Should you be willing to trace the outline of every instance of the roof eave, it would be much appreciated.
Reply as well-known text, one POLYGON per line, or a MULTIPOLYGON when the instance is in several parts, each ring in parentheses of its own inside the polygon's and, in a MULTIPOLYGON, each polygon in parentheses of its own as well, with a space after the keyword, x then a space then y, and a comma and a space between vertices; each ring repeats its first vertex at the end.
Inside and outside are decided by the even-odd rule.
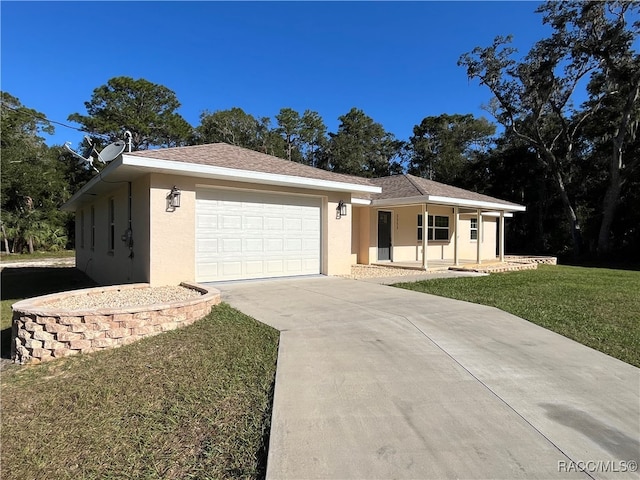
POLYGON ((359 193, 381 193, 381 188, 376 186, 288 175, 268 173, 197 164, 128 155, 124 154, 112 162, 68 200, 60 209, 67 211, 74 211, 80 200, 87 195, 92 195, 91 192, 100 181, 104 181, 118 169, 123 173, 127 169, 134 169, 136 174, 156 172, 170 174, 177 174, 202 178, 248 182, 260 184, 329 191, 359 193))
POLYGON ((519 205, 485 201, 464 199, 451 197, 428 195, 418 196, 398 198, 379 199, 371 201, 373 206, 389 206, 412 205, 426 203, 431 203, 450 206, 465 207, 470 207, 480 209, 485 209, 509 212, 525 212, 527 207, 519 205))
POLYGON ((101 181, 106 181, 105 178, 109 177, 118 167, 122 165, 123 159, 121 155, 111 162, 100 172, 88 182, 68 200, 60 207, 60 210, 71 212, 75 211, 77 205, 84 196, 91 195, 90 191, 101 181))
POLYGON ((176 173, 189 176, 196 176, 206 178, 248 182, 273 185, 344 192, 380 193, 382 188, 375 186, 320 179, 290 175, 267 173, 250 170, 245 170, 167 160, 158 159, 150 157, 143 157, 123 155, 123 165, 132 166, 151 171, 162 171, 166 173, 176 173))
POLYGON ((480 209, 488 209, 509 212, 522 212, 526 211, 526 207, 521 205, 502 203, 498 201, 494 202, 493 201, 473 200, 464 199, 452 197, 428 195, 428 198, 430 202, 446 205, 468 207, 474 207, 480 209))

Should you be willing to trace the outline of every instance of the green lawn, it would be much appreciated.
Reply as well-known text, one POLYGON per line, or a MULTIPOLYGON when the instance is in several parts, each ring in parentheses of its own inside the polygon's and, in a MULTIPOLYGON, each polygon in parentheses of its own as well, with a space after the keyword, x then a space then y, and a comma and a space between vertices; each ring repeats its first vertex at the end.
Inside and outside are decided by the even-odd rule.
MULTIPOLYGON (((203 319, 188 327, 158 335, 118 349, 71 357, 33 366, 11 366, 3 371, 0 384, 2 442, 0 455, 3 480, 28 478, 85 479, 122 478, 177 479, 262 478, 265 472, 267 444, 279 333, 222 303, 203 319)), ((3 309, 3 328, 6 324, 4 304, 29 296, 36 290, 41 293, 84 286, 88 279, 72 269, 26 269, 21 273, 4 269, 2 277, 3 309), (27 270, 39 270, 31 275, 27 270)))
POLYGON ((538 270, 495 274, 485 277, 471 277, 451 279, 439 279, 410 283, 403 283, 396 286, 422 292, 496 307, 521 317, 640 368, 640 272, 597 268, 540 265, 538 270))
POLYGON ((32 254, 25 253, 21 254, 13 254, 2 252, 0 252, 0 260, 3 262, 14 262, 38 260, 46 258, 67 258, 75 256, 75 250, 61 250, 57 251, 37 251, 32 254))

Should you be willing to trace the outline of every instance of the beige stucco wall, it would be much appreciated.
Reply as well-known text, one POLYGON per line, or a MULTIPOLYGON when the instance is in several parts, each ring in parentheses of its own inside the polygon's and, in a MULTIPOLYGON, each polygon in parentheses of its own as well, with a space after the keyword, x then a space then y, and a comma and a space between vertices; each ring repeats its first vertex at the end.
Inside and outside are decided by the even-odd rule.
MULTIPOLYGON (((497 231, 498 219, 495 217, 482 216, 482 229, 480 233, 481 247, 481 260, 491 260, 496 258, 497 238, 497 231)), ((477 257, 477 241, 470 239, 470 228, 471 218, 476 218, 476 215, 461 215, 460 220, 459 255, 460 259, 466 259, 475 260, 477 257)))
MULTIPOLYGON (((367 207, 368 215, 364 210, 360 213, 359 222, 359 250, 358 263, 368 264, 377 262, 377 215, 379 210, 392 212, 392 262, 422 262, 422 242, 417 241, 417 217, 422 211, 422 207, 418 205, 409 206, 381 208, 367 207), (361 220, 366 217, 367 223, 361 220)), ((427 242, 427 260, 453 260, 454 256, 455 215, 453 207, 434 205, 427 205, 427 215, 449 216, 449 240, 432 240, 427 242)), ((477 242, 470 239, 470 220, 473 215, 460 215, 458 227, 458 255, 460 260, 475 260, 477 255, 477 242)), ((496 234, 497 218, 483 216, 483 231, 481 237, 481 260, 496 259, 496 234)))
POLYGON ((176 285, 183 281, 195 281, 195 184, 194 180, 187 177, 178 177, 152 173, 150 183, 150 276, 149 283, 155 286, 164 285, 176 285), (175 184, 181 191, 181 206, 172 210, 167 208, 167 195, 175 184))
POLYGON ((101 284, 116 284, 146 282, 149 274, 147 257, 148 245, 148 207, 149 203, 148 186, 148 177, 143 177, 133 182, 131 193, 132 199, 131 226, 133 237, 133 258, 129 258, 131 251, 128 244, 120 239, 129 227, 128 218, 128 187, 126 182, 114 185, 114 189, 105 194, 95 198, 89 197, 76 211, 76 267, 101 284), (113 251, 109 251, 109 201, 112 197, 114 201, 115 238, 113 251), (91 247, 91 206, 95 209, 95 246, 91 247), (80 241, 84 235, 84 242, 80 241))
POLYGON ((363 208, 360 217, 361 233, 360 238, 359 251, 360 255, 359 259, 359 263, 363 263, 368 264, 371 260, 369 248, 370 238, 370 234, 363 234, 366 232, 370 232, 371 224, 371 215, 369 211, 370 210, 367 206, 365 211, 363 208))
POLYGON ((351 226, 351 264, 356 264, 358 263, 360 243, 360 221, 361 213, 362 209, 354 207, 350 210, 352 215, 349 222, 351 226))
POLYGON ((346 275, 350 274, 352 261, 352 221, 350 220, 353 215, 353 209, 351 204, 347 203, 347 216, 340 219, 336 218, 336 209, 340 200, 350 203, 350 198, 349 194, 334 192, 330 192, 327 198, 327 214, 325 217, 327 224, 326 228, 323 232, 328 248, 326 257, 327 261, 327 269, 321 272, 327 275, 346 275))
POLYGON ((322 200, 322 232, 321 273, 328 275, 341 275, 349 273, 352 262, 351 217, 353 213, 350 203, 347 207, 347 216, 340 219, 336 219, 336 208, 340 200, 350 202, 350 195, 342 193, 264 185, 258 185, 249 183, 205 180, 192 177, 179 177, 153 173, 151 177, 151 186, 150 277, 149 282, 154 285, 176 284, 182 281, 195 281, 195 250, 196 190, 202 188, 232 188, 279 193, 284 193, 316 196, 322 200), (181 206, 173 211, 166 211, 166 195, 175 184, 181 191, 181 206))

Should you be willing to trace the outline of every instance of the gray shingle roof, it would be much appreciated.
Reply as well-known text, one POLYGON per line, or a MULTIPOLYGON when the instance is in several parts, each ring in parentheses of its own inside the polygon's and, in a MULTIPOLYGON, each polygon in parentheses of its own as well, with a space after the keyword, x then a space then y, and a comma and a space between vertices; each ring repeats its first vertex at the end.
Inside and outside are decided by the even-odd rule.
POLYGON ((212 166, 274 174, 278 174, 330 181, 372 186, 370 179, 354 176, 335 173, 279 158, 244 148, 223 143, 210 144, 141 151, 125 154, 135 156, 212 166))
POLYGON ((370 179, 372 183, 382 188, 382 192, 378 194, 371 194, 370 197, 373 200, 396 199, 421 196, 440 196, 473 201, 484 202, 498 203, 506 205, 519 206, 518 204, 506 201, 460 188, 444 184, 408 174, 403 174, 386 177, 370 179))
POLYGON ((516 206, 520 205, 492 197, 407 174, 371 179, 336 173, 290 161, 244 148, 223 143, 210 144, 149 150, 129 153, 127 155, 173 161, 251 171, 362 185, 382 187, 382 192, 378 194, 358 194, 359 197, 375 200, 398 199, 421 196, 442 196, 473 201, 490 202, 516 206))

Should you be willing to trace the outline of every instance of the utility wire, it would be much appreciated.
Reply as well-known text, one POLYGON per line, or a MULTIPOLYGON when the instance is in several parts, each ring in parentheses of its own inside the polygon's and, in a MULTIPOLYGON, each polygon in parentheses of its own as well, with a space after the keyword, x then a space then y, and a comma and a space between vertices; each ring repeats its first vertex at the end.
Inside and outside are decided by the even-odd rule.
POLYGON ((58 125, 81 132, 88 133, 95 136, 99 136, 108 139, 111 137, 108 135, 95 132, 87 131, 80 128, 74 127, 64 123, 58 121, 52 120, 41 114, 37 114, 33 113, 26 109, 26 107, 20 108, 16 108, 9 105, 4 102, 0 102, 2 106, 18 113, 28 115, 38 120, 58 125))

